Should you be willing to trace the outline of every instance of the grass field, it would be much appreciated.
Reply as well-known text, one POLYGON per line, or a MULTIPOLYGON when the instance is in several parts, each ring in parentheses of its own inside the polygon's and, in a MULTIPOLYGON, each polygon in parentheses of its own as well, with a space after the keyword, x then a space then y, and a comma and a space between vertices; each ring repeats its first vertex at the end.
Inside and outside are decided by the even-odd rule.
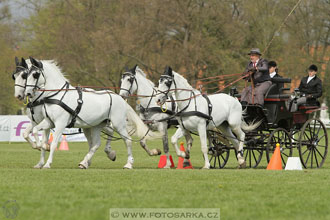
MULTIPOLYGON (((109 219, 109 208, 221 208, 221 219, 330 219, 330 158, 321 169, 310 169, 302 171, 265 171, 266 161, 265 155, 261 165, 256 169, 236 170, 237 163, 232 153, 230 160, 225 169, 219 170, 199 170, 203 163, 198 137, 194 137, 194 142, 191 158, 195 170, 165 170, 157 169, 159 157, 149 157, 135 142, 133 150, 135 161, 133 170, 122 170, 127 159, 126 150, 122 141, 113 142, 113 147, 117 152, 117 159, 114 163, 108 159, 103 151, 103 145, 93 158, 92 166, 87 170, 79 170, 77 166, 87 152, 87 143, 69 143, 70 151, 56 151, 51 170, 39 170, 31 168, 39 161, 39 151, 32 150, 28 143, 0 143, 0 207, 10 200, 15 200, 20 208, 16 219, 109 219)), ((161 140, 149 141, 149 146, 153 148, 157 147, 162 149, 161 140)), ((178 160, 171 145, 170 150, 176 165, 178 160)), ((0 220, 7 219, 2 209, 0 215, 0 220)))

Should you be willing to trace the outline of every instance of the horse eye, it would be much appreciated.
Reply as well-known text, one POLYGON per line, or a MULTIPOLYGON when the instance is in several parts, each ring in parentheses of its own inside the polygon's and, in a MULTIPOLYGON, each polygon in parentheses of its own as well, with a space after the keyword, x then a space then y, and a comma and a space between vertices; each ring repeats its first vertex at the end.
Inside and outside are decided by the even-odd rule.
POLYGON ((26 80, 28 75, 25 71, 22 75, 22 78, 26 80))
POLYGON ((36 79, 38 79, 40 75, 40 72, 37 72, 33 74, 33 77, 36 79))

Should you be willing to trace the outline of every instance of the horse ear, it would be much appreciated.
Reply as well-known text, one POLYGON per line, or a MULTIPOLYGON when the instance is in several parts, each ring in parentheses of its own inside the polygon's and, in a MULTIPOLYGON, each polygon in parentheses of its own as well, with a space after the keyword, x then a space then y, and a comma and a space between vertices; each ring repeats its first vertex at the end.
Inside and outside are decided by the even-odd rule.
POLYGON ((18 57, 15 57, 15 62, 16 66, 19 66, 20 62, 19 64, 19 60, 18 57))
POLYGON ((24 68, 28 69, 28 66, 24 58, 22 56, 21 61, 21 63, 24 68))
POLYGON ((137 64, 132 68, 132 72, 135 76, 136 72, 136 69, 138 65, 137 64))
POLYGON ((171 76, 173 76, 172 69, 170 66, 166 66, 165 69, 165 74, 171 76))
POLYGON ((30 58, 31 63, 35 66, 39 68, 43 68, 43 66, 42 62, 37 60, 30 56, 29 58, 30 58))

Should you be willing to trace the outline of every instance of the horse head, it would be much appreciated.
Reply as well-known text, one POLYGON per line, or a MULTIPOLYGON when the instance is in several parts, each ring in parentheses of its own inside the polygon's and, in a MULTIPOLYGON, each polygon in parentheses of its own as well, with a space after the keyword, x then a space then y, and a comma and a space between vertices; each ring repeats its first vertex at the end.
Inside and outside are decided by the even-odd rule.
POLYGON ((43 65, 41 61, 37 60, 32 57, 30 57, 31 64, 32 64, 30 69, 29 70, 29 71, 26 83, 25 95, 31 97, 29 98, 33 98, 35 95, 36 90, 42 88, 46 82, 46 81, 43 70, 43 65))
POLYGON ((125 71, 122 75, 121 80, 120 93, 118 94, 124 98, 126 98, 130 95, 136 92, 138 85, 136 79, 136 70, 138 66, 136 64, 132 69, 128 69, 127 66, 125 71))
POLYGON ((171 67, 167 66, 166 65, 165 70, 163 76, 162 74, 159 80, 158 90, 159 94, 157 96, 156 101, 157 99, 157 104, 161 106, 162 105, 164 104, 169 95, 171 95, 174 91, 176 86, 175 85, 174 77, 173 72, 171 67))
POLYGON ((26 82, 29 70, 29 68, 24 58, 22 57, 20 62, 16 56, 15 58, 15 62, 16 66, 15 70, 12 74, 12 77, 15 82, 15 92, 14 94, 15 98, 20 99, 18 100, 23 100, 25 96, 24 94, 26 87, 26 82))

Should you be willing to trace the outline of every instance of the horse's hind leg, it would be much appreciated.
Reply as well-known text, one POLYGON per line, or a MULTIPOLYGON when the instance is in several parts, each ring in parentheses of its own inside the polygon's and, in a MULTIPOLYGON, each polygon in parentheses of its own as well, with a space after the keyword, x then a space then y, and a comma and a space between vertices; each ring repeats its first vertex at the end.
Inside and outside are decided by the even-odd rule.
POLYGON ((113 129, 111 127, 107 126, 104 129, 105 133, 108 135, 105 148, 104 151, 109 159, 113 161, 117 160, 116 159, 116 151, 111 149, 111 144, 113 133, 113 129))
POLYGON ((246 163, 243 156, 243 149, 245 137, 245 133, 242 130, 240 126, 236 126, 232 128, 232 131, 235 133, 238 140, 237 142, 239 142, 238 146, 237 151, 238 152, 237 157, 239 164, 239 168, 244 168, 246 167, 246 163))
POLYGON ((92 146, 87 154, 84 158, 79 164, 79 168, 83 169, 87 169, 89 167, 89 163, 91 163, 91 160, 93 156, 101 144, 101 140, 100 135, 101 129, 105 126, 102 124, 95 127, 92 127, 90 130, 91 136, 91 140, 92 146))
MULTIPOLYGON (((91 128, 85 128, 84 127, 83 132, 87 140, 89 147, 89 152, 92 147, 93 146, 92 141, 91 132, 91 128)), ((91 160, 88 161, 88 166, 92 165, 91 164, 91 160)))
POLYGON ((207 137, 206 127, 206 123, 200 123, 198 126, 198 133, 200 138, 201 144, 201 148, 203 155, 205 163, 203 167, 203 169, 209 169, 210 167, 210 165, 208 157, 207 137))

